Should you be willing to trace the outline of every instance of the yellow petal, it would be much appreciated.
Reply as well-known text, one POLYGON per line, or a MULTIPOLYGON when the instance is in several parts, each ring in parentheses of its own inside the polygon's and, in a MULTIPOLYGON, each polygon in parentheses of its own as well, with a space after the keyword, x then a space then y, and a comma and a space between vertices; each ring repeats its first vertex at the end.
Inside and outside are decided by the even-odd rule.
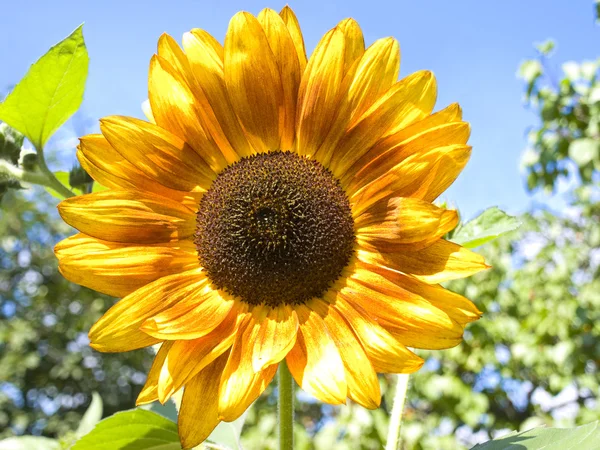
POLYGON ((386 246, 390 244, 408 244, 436 240, 455 228, 458 222, 458 215, 456 211, 444 209, 422 200, 411 198, 394 198, 388 202, 388 208, 385 213, 372 215, 366 214, 359 216, 355 222, 359 244, 364 241, 373 246, 386 246))
POLYGON ((154 338, 139 330, 142 323, 148 318, 171 306, 194 291, 200 283, 204 282, 205 278, 200 269, 195 269, 183 273, 164 277, 149 284, 122 299, 109 309, 92 327, 89 333, 90 345, 96 350, 106 352, 120 352, 141 348, 161 342, 161 340, 154 338))
POLYGON ((301 388, 323 402, 331 404, 344 404, 347 396, 347 383, 345 377, 344 365, 334 342, 328 332, 322 318, 315 312, 303 305, 297 305, 296 309, 300 323, 300 331, 295 345, 286 357, 287 364, 292 375, 301 388))
POLYGON ((346 71, 341 90, 341 100, 336 112, 334 121, 325 141, 319 149, 316 156, 323 164, 328 165, 332 157, 338 148, 339 141, 350 127, 351 123, 365 112, 382 94, 388 90, 397 79, 399 67, 399 45, 393 38, 379 40, 369 47, 362 57, 355 62, 354 66, 346 71))
MULTIPOLYGON (((216 120, 215 127, 215 133, 220 130, 226 138, 230 145, 240 157, 251 155, 254 151, 248 142, 233 108, 225 83, 223 69, 223 58, 219 51, 220 47, 208 33, 196 29, 189 33, 185 33, 183 39, 183 45, 193 73, 213 113, 216 120)), ((214 137, 219 142, 218 135, 214 137)))
POLYGON ((285 116, 282 82, 278 67, 264 31, 257 19, 247 12, 239 12, 231 19, 225 40, 224 67, 224 77, 231 101, 238 118, 243 126, 250 142, 257 151, 263 152, 279 149, 285 116))
POLYGON ((143 245, 115 243, 101 240, 82 234, 77 234, 60 242, 55 248, 55 253, 59 261, 59 269, 65 278, 73 282, 115 297, 122 297, 161 277, 182 272, 199 266, 195 246, 192 241, 182 241, 164 244, 151 244, 143 245))
POLYGON ((444 311, 420 296, 404 289, 393 283, 380 274, 358 268, 352 276, 347 279, 347 285, 344 289, 345 297, 353 307, 361 307, 383 327, 389 331, 403 344, 414 348, 433 349, 442 349, 454 347, 461 342, 463 333, 463 326, 456 322, 444 311))
POLYGON ((382 248, 379 252, 360 250, 356 254, 361 261, 372 264, 381 264, 386 267, 411 275, 420 280, 430 284, 435 284, 454 279, 467 277, 488 268, 482 256, 451 242, 441 239, 428 247, 412 252, 410 246, 391 252, 384 252, 382 248))
POLYGON ((280 15, 287 27, 293 41, 300 66, 301 73, 304 71, 307 64, 307 59, 303 37, 298 21, 294 12, 289 6, 286 6, 281 10, 280 15))
POLYGON ((350 325, 362 344, 364 349, 376 372, 391 373, 411 373, 417 371, 422 365, 424 361, 408 349, 382 327, 376 323, 365 310, 357 306, 351 306, 348 301, 348 295, 342 290, 335 296, 328 296, 333 306, 350 325))
POLYGON ((219 390, 219 419, 229 422, 237 419, 266 388, 273 378, 277 370, 277 365, 272 365, 259 372, 255 372, 252 366, 252 353, 253 343, 249 340, 254 324, 253 315, 248 315, 240 326, 237 336, 221 378, 221 384, 219 390))
POLYGON ((161 373, 158 382, 158 399, 163 403, 205 367, 225 352, 231 348, 240 322, 245 315, 241 309, 233 308, 221 324, 208 334, 198 339, 169 341, 174 343, 170 349, 165 364, 165 370, 161 373))
POLYGON ((197 285, 195 291, 186 293, 186 297, 170 307, 147 319, 142 325, 140 329, 146 333, 159 339, 195 339, 207 335, 223 322, 236 302, 223 291, 216 290, 212 284, 208 282, 197 285))
POLYGON ((298 319, 295 311, 290 305, 283 305, 275 308, 254 308, 253 314, 259 314, 264 317, 256 317, 254 329, 251 335, 251 342, 254 342, 253 351, 253 368, 256 373, 270 365, 279 363, 284 358, 294 345, 298 328, 298 319))
POLYGON ((204 369, 185 386, 184 392, 178 418, 178 431, 182 447, 187 449, 196 447, 208 437, 220 421, 218 417, 218 405, 219 381, 227 360, 227 355, 223 355, 204 369))
POLYGON ((65 222, 84 233, 97 238, 109 241, 127 243, 143 243, 147 244, 160 243, 183 240, 193 235, 195 228, 195 215, 192 210, 172 200, 153 194, 130 190, 119 191, 110 190, 70 198, 63 201, 58 205, 59 213, 65 222))
POLYGON ((310 59, 302 78, 299 90, 296 129, 296 145, 298 152, 304 155, 313 155, 323 142, 329 130, 339 102, 339 94, 344 73, 345 37, 343 32, 335 27, 322 38, 310 59))
POLYGON ((295 137, 295 127, 296 105, 298 95, 298 91, 302 73, 292 37, 283 19, 273 9, 263 9, 257 17, 264 31, 271 49, 274 55, 280 75, 283 89, 283 105, 284 109, 283 118, 282 130, 280 136, 280 149, 286 150, 291 148, 295 137))
POLYGON ((471 153, 470 152, 458 153, 452 153, 442 156, 442 157, 438 165, 437 175, 428 187, 426 191, 422 193, 419 197, 426 201, 433 201, 437 198, 454 182, 465 167, 469 160, 471 153))
POLYGON ((153 124, 132 118, 120 116, 111 116, 101 119, 101 131, 113 148, 145 174, 164 185, 173 189, 186 191, 207 190, 216 174, 198 154, 180 138, 153 124))
POLYGON ((145 384, 137 398, 136 402, 136 406, 150 403, 158 400, 158 380, 166 358, 168 353, 175 341, 164 341, 162 344, 155 357, 152 365, 148 373, 147 379, 145 384))
POLYGON ((358 23, 353 18, 348 18, 341 21, 337 26, 344 35, 345 43, 344 50, 344 72, 347 73, 356 60, 362 57, 365 50, 365 46, 363 34, 358 23))
POLYGON ((348 397, 368 409, 375 409, 379 407, 381 400, 381 393, 377 375, 358 338, 338 311, 325 302, 319 299, 313 299, 307 305, 319 314, 323 319, 329 333, 339 351, 344 364, 346 381, 348 386, 348 397))
POLYGON ((429 115, 435 103, 436 95, 435 80, 432 73, 427 71, 421 71, 413 74, 401 80, 394 85, 365 112, 348 131, 347 135, 341 140, 331 163, 331 170, 336 174, 342 174, 364 155, 381 137, 395 133, 402 128, 429 115))
POLYGON ((111 146, 102 134, 88 135, 80 138, 80 143, 78 147, 77 156, 83 168, 98 182, 102 185, 114 189, 131 189, 147 191, 173 199, 186 205, 196 207, 199 199, 199 193, 192 193, 171 189, 146 175, 124 158, 111 146))
POLYGON ((218 173, 227 166, 228 162, 211 136, 206 134, 202 125, 203 118, 200 110, 200 103, 196 101, 195 97, 183 76, 179 74, 167 60, 155 54, 150 62, 149 85, 149 98, 156 124, 186 141, 206 163, 214 171, 218 173))
MULTIPOLYGON (((243 144, 239 151, 233 148, 228 136, 233 136, 223 130, 213 110, 200 82, 196 79, 187 56, 172 37, 164 33, 159 40, 158 47, 158 55, 168 61, 172 67, 184 77, 190 87, 198 105, 198 111, 201 117, 201 124, 207 135, 210 135, 226 159, 230 164, 238 160, 240 156, 246 156, 244 152, 249 150, 247 141, 243 138, 238 142, 243 144)), ((223 48, 214 38, 202 30, 195 29, 191 33, 198 36, 210 50, 211 54, 219 61, 221 72, 222 70, 223 48)))

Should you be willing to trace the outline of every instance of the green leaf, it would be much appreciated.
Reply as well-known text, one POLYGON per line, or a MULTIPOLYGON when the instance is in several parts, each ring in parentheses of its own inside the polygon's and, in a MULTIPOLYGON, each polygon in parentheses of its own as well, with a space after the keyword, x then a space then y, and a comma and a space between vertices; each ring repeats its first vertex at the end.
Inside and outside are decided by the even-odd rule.
POLYGON ((572 142, 569 147, 569 157, 579 166, 584 166, 593 160, 600 150, 600 142, 592 138, 583 138, 581 139, 577 139, 572 142))
MULTIPOLYGON (((55 177, 57 178, 60 183, 67 187, 69 186, 69 172, 60 171, 58 172, 54 172, 55 177)), ((54 197, 60 199, 58 200, 63 200, 65 197, 61 194, 55 190, 49 187, 44 187, 45 190, 54 197)))
POLYGON ((465 247, 470 248, 474 248, 484 244, 497 238, 518 228, 522 224, 515 217, 508 215, 495 206, 486 210, 477 217, 464 225, 459 229, 453 237, 452 241, 465 247))
POLYGON ((81 421, 76 431, 77 437, 81 437, 89 433, 102 418, 103 407, 102 400, 100 396, 97 392, 92 392, 92 400, 81 421))
POLYGON ((88 64, 89 60, 82 32, 82 26, 79 26, 72 34, 54 46, 31 67, 23 79, 16 85, 14 89, 0 106, 0 120, 4 121, 25 135, 38 150, 42 148, 50 136, 76 112, 82 101, 88 70, 88 64))
POLYGON ((181 448, 177 431, 177 424, 153 412, 140 409, 135 409, 117 413, 99 422, 92 431, 75 443, 71 450, 180 450, 181 448))
POLYGON ((241 448, 240 443, 240 436, 248 413, 247 409, 242 416, 236 420, 230 423, 222 422, 216 427, 207 439, 209 441, 233 450, 238 450, 241 448))
POLYGON ((57 440, 44 437, 32 436, 22 436, 20 437, 13 437, 0 441, 0 450, 61 450, 61 445, 57 440))
POLYGON ((514 432, 504 437, 481 444, 476 445, 472 450, 503 450, 507 449, 532 450, 542 449, 547 450, 597 450, 600 439, 600 421, 596 421, 576 428, 567 429, 551 428, 535 428, 531 430, 520 433, 514 432))

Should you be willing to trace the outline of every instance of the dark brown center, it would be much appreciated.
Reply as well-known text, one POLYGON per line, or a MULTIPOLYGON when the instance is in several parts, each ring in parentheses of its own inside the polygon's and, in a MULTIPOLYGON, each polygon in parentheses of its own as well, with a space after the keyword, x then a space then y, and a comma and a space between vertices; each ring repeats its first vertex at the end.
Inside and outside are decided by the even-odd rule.
POLYGON ((352 256, 355 239, 350 204, 338 181, 329 170, 315 161, 291 152, 274 151, 244 158, 228 167, 220 173, 200 202, 197 217, 196 245, 200 262, 213 284, 252 305, 265 304, 272 306, 284 304, 298 304, 322 295, 340 275, 352 256))

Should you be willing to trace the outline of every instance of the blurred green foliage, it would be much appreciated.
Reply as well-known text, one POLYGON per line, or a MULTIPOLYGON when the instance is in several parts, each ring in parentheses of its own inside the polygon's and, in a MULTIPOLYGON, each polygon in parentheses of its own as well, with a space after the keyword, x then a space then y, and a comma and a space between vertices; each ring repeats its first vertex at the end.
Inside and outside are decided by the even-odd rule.
POLYGON ((92 391, 98 391, 103 399, 105 416, 123 409, 131 408, 142 385, 152 357, 148 350, 122 354, 103 354, 93 351, 88 345, 87 330, 115 300, 69 282, 58 272, 52 246, 72 230, 58 219, 51 197, 38 188, 26 195, 12 191, 5 196, 0 214, 0 438, 17 434, 42 434, 48 436, 61 435, 76 428, 91 399, 92 391))
POLYGON ((577 62, 571 61, 562 65, 562 74, 556 75, 550 64, 550 58, 555 46, 554 42, 548 41, 536 46, 539 57, 523 62, 519 70, 519 76, 526 82, 525 102, 539 117, 539 123, 528 132, 529 146, 521 162, 527 174, 526 186, 529 191, 541 188, 549 192, 553 191, 559 179, 565 178, 570 174, 576 174, 582 183, 589 183, 598 177, 600 170, 600 83, 599 76, 600 60, 577 62))

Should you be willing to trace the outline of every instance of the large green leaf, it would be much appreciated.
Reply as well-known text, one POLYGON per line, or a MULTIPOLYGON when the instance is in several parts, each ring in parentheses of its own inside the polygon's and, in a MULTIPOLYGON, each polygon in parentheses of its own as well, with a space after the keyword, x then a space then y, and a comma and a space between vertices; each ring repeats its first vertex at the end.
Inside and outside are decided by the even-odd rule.
POLYGON ((99 422, 93 430, 82 438, 71 448, 74 450, 181 450, 177 430, 177 424, 153 412, 140 409, 135 409, 117 413, 99 422))
POLYGON ((92 392, 92 400, 81 421, 76 431, 77 436, 81 437, 87 434, 93 430, 96 424, 100 421, 102 417, 103 407, 102 400, 100 396, 97 392, 92 392))
POLYGON ((32 436, 22 436, 20 437, 13 437, 0 441, 0 450, 61 450, 61 445, 57 440, 44 437, 32 436))
POLYGON ((452 237, 452 241, 468 248, 475 248, 518 228, 521 223, 514 217, 507 214, 496 207, 491 207, 474 219, 467 223, 457 230, 456 234, 452 237))
POLYGON ((37 149, 41 149, 52 134, 77 111, 82 101, 88 70, 88 64, 89 60, 82 32, 82 26, 79 26, 72 34, 54 46, 31 67, 25 76, 16 86, 0 106, 0 120, 4 121, 25 135, 37 149))
POLYGON ((600 421, 596 421, 576 428, 567 429, 553 428, 535 428, 531 430, 520 433, 514 432, 501 438, 497 439, 481 444, 476 445, 472 450, 536 450, 540 449, 547 450, 598 450, 600 442, 600 421))

